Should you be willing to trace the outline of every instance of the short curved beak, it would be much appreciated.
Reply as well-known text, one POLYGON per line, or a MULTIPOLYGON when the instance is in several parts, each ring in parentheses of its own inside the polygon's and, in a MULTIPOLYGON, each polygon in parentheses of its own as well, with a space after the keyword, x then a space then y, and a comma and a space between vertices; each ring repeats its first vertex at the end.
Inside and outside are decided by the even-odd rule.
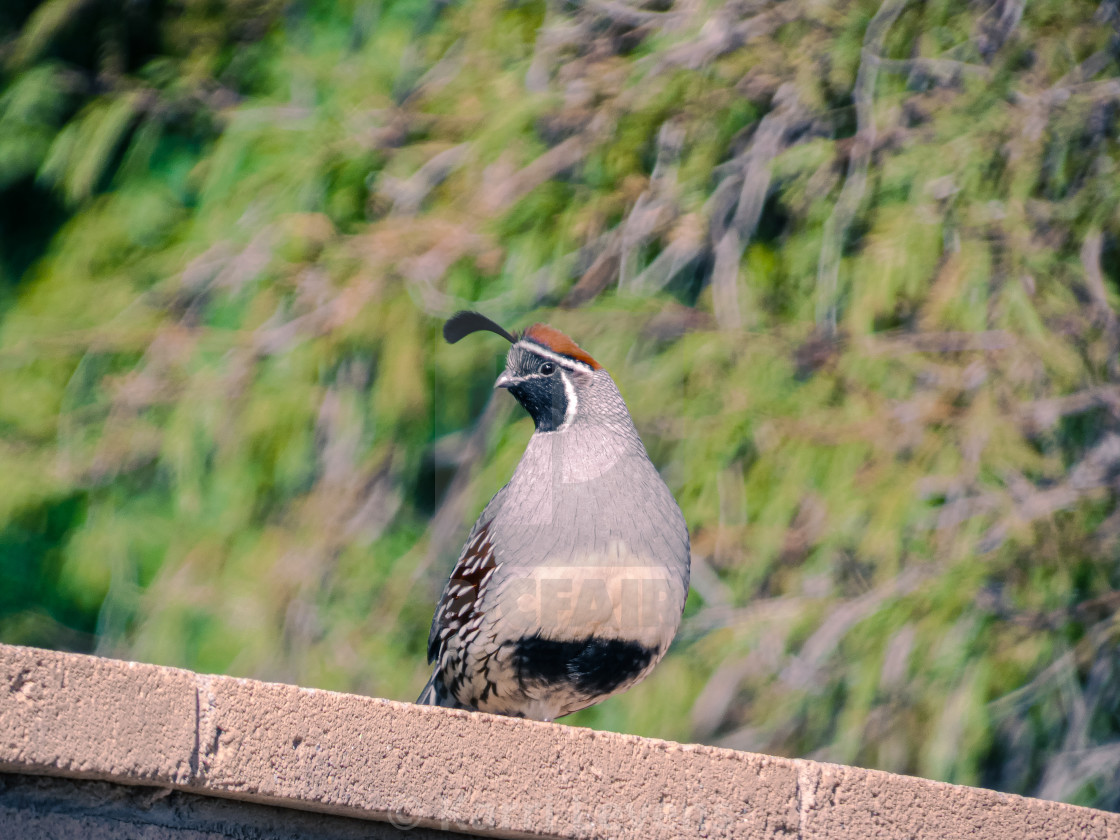
POLYGON ((504 370, 495 381, 494 388, 509 388, 514 384, 515 378, 510 374, 508 370, 504 370))

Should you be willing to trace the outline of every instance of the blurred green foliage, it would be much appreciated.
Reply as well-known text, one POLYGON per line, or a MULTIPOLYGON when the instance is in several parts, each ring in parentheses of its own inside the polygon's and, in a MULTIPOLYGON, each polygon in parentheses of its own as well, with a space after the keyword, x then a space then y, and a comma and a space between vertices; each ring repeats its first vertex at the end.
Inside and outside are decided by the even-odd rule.
POLYGON ((186 0, 116 4, 86 0, 16 0, 0 14, 0 639, 411 700, 425 680, 424 650, 432 607, 471 520, 514 469, 531 424, 491 389, 502 347, 483 339, 448 348, 437 338, 442 317, 474 304, 513 328, 544 319, 569 332, 612 372, 691 526, 695 579, 678 645, 648 681, 569 720, 577 724, 862 765, 1120 809, 1120 665, 1117 658, 1120 438, 1120 212, 1117 3, 1082 0, 847 0, 547 3, 542 0, 186 0))

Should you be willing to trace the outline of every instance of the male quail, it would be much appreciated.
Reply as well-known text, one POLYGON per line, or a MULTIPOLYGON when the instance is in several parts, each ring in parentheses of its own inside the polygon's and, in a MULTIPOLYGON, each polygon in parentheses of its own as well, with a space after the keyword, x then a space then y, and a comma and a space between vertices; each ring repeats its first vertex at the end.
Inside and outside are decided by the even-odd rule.
POLYGON ((417 702, 549 721, 594 704, 641 681, 661 659, 677 630, 688 589, 690 567, 689 532, 679 507, 647 455, 621 395, 609 374, 566 335, 544 324, 535 324, 516 337, 477 312, 463 311, 446 321, 443 333, 450 344, 478 330, 495 331, 513 344, 495 387, 508 389, 533 418, 536 429, 510 481, 489 502, 474 526, 437 606, 429 637, 428 658, 435 670, 417 702))

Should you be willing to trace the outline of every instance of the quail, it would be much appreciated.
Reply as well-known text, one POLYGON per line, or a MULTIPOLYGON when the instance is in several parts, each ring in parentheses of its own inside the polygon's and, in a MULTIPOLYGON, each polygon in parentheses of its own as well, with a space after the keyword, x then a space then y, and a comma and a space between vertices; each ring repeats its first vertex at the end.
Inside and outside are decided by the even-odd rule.
POLYGON ((637 683, 660 661, 677 631, 688 589, 690 568, 689 533, 679 506, 647 455, 622 396, 610 375, 569 337, 546 324, 535 324, 516 336, 477 312, 461 311, 445 322, 443 333, 449 344, 481 329, 499 334, 513 345, 494 387, 507 389, 532 417, 536 428, 509 482, 491 499, 473 527, 437 605, 429 636, 428 659, 435 669, 417 702, 549 721, 592 705, 637 683))

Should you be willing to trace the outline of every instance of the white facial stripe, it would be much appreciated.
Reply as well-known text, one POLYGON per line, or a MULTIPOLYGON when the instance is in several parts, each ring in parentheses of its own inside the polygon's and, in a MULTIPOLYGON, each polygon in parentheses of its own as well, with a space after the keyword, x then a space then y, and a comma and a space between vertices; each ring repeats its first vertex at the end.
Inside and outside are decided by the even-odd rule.
POLYGON ((517 376, 512 376, 509 378, 509 382, 514 383, 520 383, 537 379, 545 379, 550 378, 544 374, 534 373, 517 376))
POLYGON ((593 372, 594 370, 590 365, 568 357, 557 354, 533 342, 522 340, 513 345, 574 371, 583 372, 593 372))
POLYGON ((578 400, 575 389, 567 373, 561 369, 560 372, 566 396, 566 407, 564 421, 560 428, 564 428, 574 419, 578 406, 578 400))

